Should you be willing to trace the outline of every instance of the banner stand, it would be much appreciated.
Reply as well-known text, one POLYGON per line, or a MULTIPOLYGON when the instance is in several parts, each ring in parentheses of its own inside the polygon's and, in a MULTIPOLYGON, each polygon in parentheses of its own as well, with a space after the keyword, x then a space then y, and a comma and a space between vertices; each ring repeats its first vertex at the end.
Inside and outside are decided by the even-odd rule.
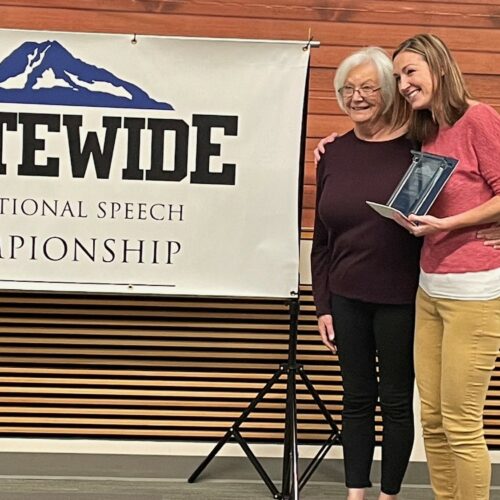
MULTIPOLYGON (((293 297, 286 299, 289 307, 289 345, 287 362, 282 364, 236 421, 230 427, 208 455, 188 479, 188 483, 193 483, 226 443, 232 440, 238 443, 276 500, 298 500, 300 492, 317 468, 332 446, 340 443, 340 432, 328 410, 305 372, 302 364, 297 363, 297 350, 298 322, 300 305, 298 292, 293 292, 293 297), (287 383, 285 413, 284 447, 281 492, 275 485, 257 458, 240 432, 240 428, 252 412, 271 390, 278 381, 286 378, 287 383), (321 446, 315 457, 311 461, 301 475, 299 475, 296 389, 297 377, 301 380, 331 428, 331 432, 328 438, 321 446)), ((300 165, 304 165, 306 138, 306 129, 308 110, 308 95, 310 66, 308 68, 303 106, 300 160, 300 165)), ((298 197, 298 232, 300 235, 303 185, 303 169, 300 170, 298 197)), ((302 49, 307 50, 311 47, 318 47, 319 43, 313 42, 310 35, 308 43, 302 49)), ((299 275, 296 283, 300 282, 299 275)))
POLYGON ((227 442, 232 440, 239 444, 272 494, 274 499, 287 500, 298 500, 300 492, 317 468, 332 446, 340 443, 340 432, 328 410, 306 374, 303 365, 297 362, 297 344, 299 305, 299 297, 289 300, 290 321, 288 361, 281 365, 254 399, 234 422, 208 455, 188 479, 188 483, 193 483, 227 442), (263 400, 277 382, 285 377, 287 381, 283 465, 281 492, 275 485, 251 449, 240 431, 241 426, 248 418, 252 412, 263 400), (298 462, 297 408, 296 399, 296 391, 297 377, 301 380, 331 428, 331 433, 304 471, 299 477, 298 462))

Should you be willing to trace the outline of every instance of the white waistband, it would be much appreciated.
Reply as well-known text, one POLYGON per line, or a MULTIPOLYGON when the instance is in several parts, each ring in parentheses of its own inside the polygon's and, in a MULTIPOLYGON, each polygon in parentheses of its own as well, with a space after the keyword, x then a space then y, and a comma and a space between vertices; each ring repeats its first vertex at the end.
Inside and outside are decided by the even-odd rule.
POLYGON ((430 296, 438 298, 446 298, 460 300, 490 300, 500 297, 500 268, 490 270, 477 272, 457 273, 450 273, 442 274, 426 273, 421 269, 419 284, 424 291, 430 296))

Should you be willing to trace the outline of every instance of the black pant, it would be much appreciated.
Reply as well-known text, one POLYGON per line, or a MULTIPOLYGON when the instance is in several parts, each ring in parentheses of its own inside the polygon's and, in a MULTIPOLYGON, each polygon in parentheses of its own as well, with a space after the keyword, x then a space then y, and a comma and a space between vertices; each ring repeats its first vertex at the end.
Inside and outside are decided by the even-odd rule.
POLYGON ((348 488, 362 488, 371 486, 370 473, 375 443, 375 406, 379 398, 383 420, 382 463, 381 488, 382 492, 393 495, 398 493, 409 461, 414 437, 413 404, 414 371, 413 366, 414 305, 395 305, 368 303, 333 295, 331 304, 335 334, 343 383, 342 437, 346 483, 348 488), (376 364, 378 358, 378 375, 376 364))

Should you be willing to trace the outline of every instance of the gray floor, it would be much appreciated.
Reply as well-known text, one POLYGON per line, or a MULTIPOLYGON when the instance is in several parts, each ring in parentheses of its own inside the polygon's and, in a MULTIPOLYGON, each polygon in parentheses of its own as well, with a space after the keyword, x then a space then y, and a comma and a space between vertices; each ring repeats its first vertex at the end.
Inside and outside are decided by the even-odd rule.
MULTIPOLYGON (((0 495, 2 500, 116 500, 174 500, 189 499, 212 500, 229 500, 242 499, 251 500, 272 499, 269 491, 261 484, 254 482, 249 483, 213 481, 192 485, 186 485, 182 483, 162 481, 153 482, 96 480, 90 481, 83 481, 79 479, 69 480, 58 480, 10 479, 0 481, 0 486, 3 491, 0 495)), ((319 484, 314 482, 305 487, 300 496, 304 500, 329 500, 346 499, 341 487, 330 484, 319 484)), ((403 499, 422 500, 433 499, 428 490, 420 488, 409 488, 399 497, 403 499)), ((376 498, 375 492, 369 498, 376 498)))
MULTIPOLYGON (((271 494, 247 459, 220 457, 213 460, 194 484, 188 484, 187 479, 201 461, 198 457, 135 456, 116 455, 5 453, 0 455, 0 500, 179 500, 189 499, 210 500, 230 500, 241 499, 250 500, 273 499, 271 494)), ((342 482, 341 462, 325 460, 301 492, 300 500, 336 500, 345 499, 345 491, 342 482)), ((400 500, 429 500, 433 498, 429 488, 421 480, 425 473, 424 464, 414 464, 407 474, 407 483, 400 496, 400 500)), ((279 489, 281 459, 262 459, 263 465, 279 489)), ((496 487, 492 494, 491 500, 500 500, 500 492, 496 487)), ((377 489, 375 485, 368 499, 377 499, 377 489)))

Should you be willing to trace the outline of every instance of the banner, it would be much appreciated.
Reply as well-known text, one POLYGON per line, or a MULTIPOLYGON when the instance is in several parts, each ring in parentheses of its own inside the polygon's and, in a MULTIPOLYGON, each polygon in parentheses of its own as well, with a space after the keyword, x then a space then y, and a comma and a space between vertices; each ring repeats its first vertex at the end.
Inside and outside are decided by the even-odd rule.
POLYGON ((303 51, 303 43, 158 37, 0 30, 0 289, 264 297, 291 297, 298 290, 298 201, 302 115, 309 51, 303 51))

